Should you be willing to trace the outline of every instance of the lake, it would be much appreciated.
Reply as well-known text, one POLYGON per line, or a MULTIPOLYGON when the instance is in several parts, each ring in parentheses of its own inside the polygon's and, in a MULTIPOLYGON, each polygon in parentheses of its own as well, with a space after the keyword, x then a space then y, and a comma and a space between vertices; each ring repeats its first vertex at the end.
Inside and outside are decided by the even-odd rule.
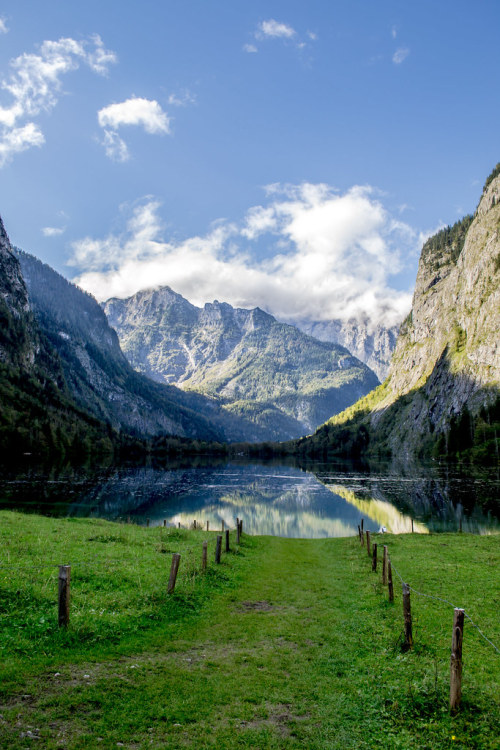
POLYGON ((195 521, 213 530, 224 525, 234 529, 236 516, 242 519, 246 533, 308 538, 349 536, 357 533, 357 526, 363 517, 365 529, 377 531, 383 528, 392 533, 411 532, 411 528, 420 533, 457 531, 461 522, 464 533, 499 533, 499 502, 500 477, 496 469, 475 470, 474 475, 468 475, 448 467, 426 466, 407 468, 392 466, 370 468, 347 463, 337 465, 251 462, 199 459, 192 463, 173 464, 166 468, 140 467, 111 467, 93 470, 68 467, 50 470, 27 466, 17 471, 4 470, 0 475, 0 507, 57 516, 96 517, 119 521, 129 520, 139 524, 189 526, 195 521))

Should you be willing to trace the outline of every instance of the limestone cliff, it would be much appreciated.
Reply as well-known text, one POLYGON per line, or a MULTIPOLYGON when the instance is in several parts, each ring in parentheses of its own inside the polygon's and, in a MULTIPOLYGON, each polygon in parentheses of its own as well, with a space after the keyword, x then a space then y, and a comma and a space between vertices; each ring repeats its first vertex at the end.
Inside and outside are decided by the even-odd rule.
POLYGON ((488 179, 475 214, 442 231, 425 243, 421 254, 411 313, 401 327, 387 380, 371 394, 321 428, 311 440, 311 445, 327 447, 338 445, 340 431, 364 431, 359 450, 390 450, 393 455, 411 456, 420 453, 451 454, 473 445, 484 434, 498 457, 498 446, 493 421, 497 419, 500 378, 500 165, 488 179))

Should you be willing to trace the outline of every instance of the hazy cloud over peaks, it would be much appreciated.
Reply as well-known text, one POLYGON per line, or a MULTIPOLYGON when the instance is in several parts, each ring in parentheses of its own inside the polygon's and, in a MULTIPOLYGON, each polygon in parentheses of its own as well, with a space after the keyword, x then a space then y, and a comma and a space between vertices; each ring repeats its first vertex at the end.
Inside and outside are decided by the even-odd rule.
POLYGON ((98 240, 87 237, 75 244, 71 264, 79 269, 78 283, 101 300, 114 296, 127 297, 144 288, 168 285, 199 306, 216 298, 241 307, 260 307, 283 319, 330 320, 336 318, 366 318, 391 325, 400 322, 410 307, 411 294, 391 287, 390 278, 402 268, 402 255, 413 251, 417 236, 410 226, 392 217, 368 186, 356 186, 339 195, 327 185, 305 183, 300 185, 270 186, 267 204, 250 208, 240 224, 219 221, 204 235, 177 241, 163 239, 159 203, 149 197, 133 209, 123 233, 98 240), (267 246, 267 254, 258 253, 254 241, 267 246))

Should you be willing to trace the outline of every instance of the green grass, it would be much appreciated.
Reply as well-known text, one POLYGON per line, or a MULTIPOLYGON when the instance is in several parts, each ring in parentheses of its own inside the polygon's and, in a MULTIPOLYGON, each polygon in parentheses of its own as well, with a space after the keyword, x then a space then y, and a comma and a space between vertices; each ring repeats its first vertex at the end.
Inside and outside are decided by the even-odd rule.
MULTIPOLYGON (((400 586, 395 576, 396 602, 390 605, 379 574, 372 573, 369 557, 356 539, 302 540, 244 536, 238 549, 231 534, 232 553, 223 555, 221 566, 214 565, 215 533, 119 525, 97 520, 55 520, 6 512, 0 514, 0 748, 97 748, 202 748, 486 748, 498 748, 500 656, 467 621, 465 626, 463 698, 461 711, 454 717, 447 712, 452 606, 412 593, 415 646, 409 653, 401 649, 402 621, 400 586), (72 562, 71 624, 67 632, 56 627, 57 563, 72 562), (166 595, 171 552, 181 552, 181 565, 175 595, 166 595), (200 571, 202 540, 209 538, 209 570, 204 576, 200 571)), ((500 644, 498 568, 499 556, 498 537, 448 535, 384 535, 394 565, 415 589, 464 606, 473 620, 494 643, 500 644)))

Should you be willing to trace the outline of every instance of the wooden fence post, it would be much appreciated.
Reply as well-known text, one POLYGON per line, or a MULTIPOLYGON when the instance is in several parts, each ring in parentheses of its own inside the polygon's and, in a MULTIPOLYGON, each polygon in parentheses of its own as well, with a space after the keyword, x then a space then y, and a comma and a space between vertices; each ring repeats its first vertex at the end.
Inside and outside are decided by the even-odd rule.
POLYGON ((372 565, 372 571, 376 572, 377 568, 377 543, 374 543, 373 546, 372 565))
POLYGON ((225 551, 226 553, 230 551, 230 530, 228 529, 226 529, 225 534, 225 551))
POLYGON ((243 519, 240 519, 240 536, 244 535, 243 534, 243 519))
POLYGON ((363 535, 364 529, 364 518, 361 519, 361 525, 360 523, 361 528, 361 532, 363 535))
POLYGON ((240 523, 239 519, 237 519, 236 528, 236 544, 239 545, 240 543, 240 523))
POLYGON ((410 586, 406 583, 402 583, 403 599, 404 628, 404 636, 405 638, 403 646, 405 650, 411 648, 413 644, 412 629, 411 607, 410 600, 410 586))
POLYGON ((360 544, 362 544, 362 534, 360 525, 358 525, 358 535, 360 544))
POLYGON ((70 593, 70 582, 71 566, 67 565, 61 565, 59 568, 58 593, 58 623, 59 627, 68 627, 69 623, 70 593))
POLYGON ((182 528, 181 527, 181 524, 182 523, 178 522, 178 529, 182 528))
POLYGON ((163 524, 164 527, 168 526, 167 525, 167 519, 164 519, 163 524))
POLYGON ((364 533, 366 533, 366 540, 367 552, 368 556, 371 556, 370 534, 370 533, 368 530, 364 533))
POLYGON ((387 553, 388 548, 385 544, 383 547, 383 562, 382 577, 382 581, 383 585, 387 585, 387 573, 388 551, 387 553))
POLYGON ((388 561, 388 591, 389 601, 392 602, 394 601, 394 591, 393 587, 392 570, 390 559, 388 561))
POLYGON ((414 521, 412 517, 411 522, 411 532, 414 533, 414 521))
POLYGON ((202 571, 206 571, 207 567, 207 560, 208 542, 204 540, 203 544, 202 559, 202 571))
POLYGON ((179 553, 174 553, 172 559, 170 574, 167 591, 168 595, 173 592, 175 588, 177 574, 181 557, 179 553))
POLYGON ((454 612, 451 653, 450 672, 450 711, 454 712, 459 708, 461 700, 462 664, 462 649, 464 618, 465 610, 455 607, 454 612))
POLYGON ((209 530, 209 520, 207 520, 206 525, 206 529, 208 533, 209 530))
POLYGON ((222 536, 218 535, 216 539, 215 561, 216 563, 220 563, 221 561, 221 554, 222 540, 222 536))
POLYGON ((197 528, 197 524, 195 519, 193 522, 193 529, 196 530, 197 528))
MULTIPOLYGON (((360 538, 361 544, 364 548, 364 534, 362 526, 360 528, 360 538)), ((363 522, 363 519, 362 520, 363 522)))

